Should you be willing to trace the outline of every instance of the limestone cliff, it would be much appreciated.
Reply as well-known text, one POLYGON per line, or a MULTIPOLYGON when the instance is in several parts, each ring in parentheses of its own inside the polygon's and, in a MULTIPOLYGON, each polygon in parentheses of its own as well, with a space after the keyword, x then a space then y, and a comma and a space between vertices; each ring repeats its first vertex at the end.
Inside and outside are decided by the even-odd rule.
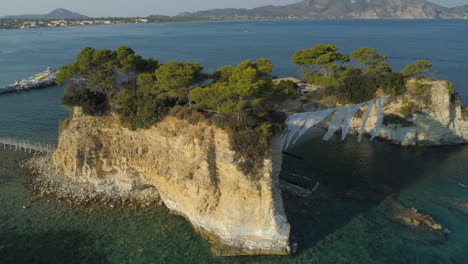
MULTIPOLYGON (((401 95, 386 101, 384 111, 384 124, 381 129, 379 137, 398 145, 407 146, 435 146, 456 144, 460 144, 468 142, 468 113, 467 109, 461 106, 461 99, 455 92, 448 81, 434 81, 426 79, 420 80, 412 79, 407 82, 407 91, 401 95)), ((327 98, 319 102, 295 100, 286 102, 278 107, 279 110, 291 114, 298 112, 305 112, 314 111, 325 108, 332 108, 334 105, 325 106, 327 98)), ((351 123, 350 134, 357 134, 361 128, 363 108, 353 119, 351 123)), ((366 124, 365 130, 369 135, 373 132, 377 118, 377 114, 374 108, 366 124)), ((330 117, 321 124, 325 129, 329 126, 330 117)), ((381 92, 377 97, 386 95, 381 92)))
POLYGON ((122 127, 116 116, 96 117, 83 116, 76 110, 75 115, 61 131, 58 148, 53 157, 52 164, 58 174, 80 183, 93 185, 97 191, 107 192, 111 191, 136 192, 150 188, 156 189, 165 205, 174 212, 184 216, 211 242, 214 254, 221 255, 290 254, 289 237, 290 227, 286 218, 280 193, 278 176, 281 165, 281 154, 272 153, 272 158, 264 161, 263 169, 253 177, 243 174, 235 164, 234 154, 229 143, 228 135, 225 131, 202 123, 193 126, 186 121, 168 117, 151 129, 134 131, 122 127))
MULTIPOLYGON (((407 146, 431 146, 457 144, 466 143, 468 140, 468 119, 464 113, 464 109, 461 105, 459 96, 450 87, 450 83, 446 81, 416 80, 410 80, 407 84, 408 88, 408 92, 401 96, 386 102, 384 124, 380 133, 380 137, 400 145, 407 146), (418 95, 415 95, 414 87, 416 82, 423 86, 418 93, 418 95)), ((370 117, 366 127, 367 132, 372 133, 377 116, 375 111, 370 117)), ((358 117, 353 119, 351 132, 357 133, 362 119, 358 117)))

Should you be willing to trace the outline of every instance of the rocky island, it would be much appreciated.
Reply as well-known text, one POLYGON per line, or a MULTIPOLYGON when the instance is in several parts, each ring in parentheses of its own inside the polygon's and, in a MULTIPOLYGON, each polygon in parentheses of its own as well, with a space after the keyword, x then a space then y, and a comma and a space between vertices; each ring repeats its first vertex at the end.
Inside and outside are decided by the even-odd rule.
MULTIPOLYGON (((222 256, 253 255, 286 255, 291 253, 290 228, 283 206, 279 177, 282 159, 278 136, 285 130, 284 121, 289 114, 352 104, 389 94, 391 98, 385 112, 385 125, 380 137, 401 145, 440 145, 466 142, 464 111, 452 86, 447 82, 425 79, 423 75, 431 66, 429 62, 419 61, 400 72, 395 72, 386 64, 384 56, 371 49, 359 49, 349 57, 339 53, 337 46, 326 44, 296 52, 292 62, 303 67, 303 80, 320 88, 316 91, 300 96, 298 86, 292 81, 272 82, 272 64, 268 59, 248 60, 235 67, 225 65, 212 74, 206 74, 199 63, 169 61, 163 64, 153 59, 144 59, 126 47, 110 50, 83 49, 72 64, 61 67, 57 77, 57 83, 63 83, 72 78, 86 78, 86 85, 67 87, 62 101, 71 111, 71 118, 61 121, 59 144, 53 155, 33 159, 30 163, 36 173, 35 184, 39 190, 75 199, 102 200, 121 200, 134 199, 149 203, 161 202, 174 213, 182 215, 210 242, 213 253, 222 256), (345 65, 352 59, 362 62, 358 69, 345 65)), ((358 122, 360 117, 358 113, 353 122, 358 122)), ((368 126, 368 132, 375 128, 368 126)))

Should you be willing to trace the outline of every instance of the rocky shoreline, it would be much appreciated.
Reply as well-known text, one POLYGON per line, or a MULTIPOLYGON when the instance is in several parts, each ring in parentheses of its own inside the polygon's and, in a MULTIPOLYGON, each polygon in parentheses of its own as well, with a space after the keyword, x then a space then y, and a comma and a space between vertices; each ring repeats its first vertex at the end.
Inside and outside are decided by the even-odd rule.
POLYGON ((51 195, 56 197, 60 200, 67 200, 76 204, 99 203, 112 207, 118 205, 127 205, 133 207, 138 207, 142 208, 154 205, 163 205, 156 189, 150 187, 143 188, 139 191, 123 191, 116 189, 110 189, 105 191, 96 189, 96 186, 76 179, 64 177, 59 173, 55 169, 51 164, 52 154, 42 154, 40 155, 35 155, 30 158, 19 163, 19 166, 28 171, 32 176, 30 183, 30 187, 38 199, 39 198, 51 195))

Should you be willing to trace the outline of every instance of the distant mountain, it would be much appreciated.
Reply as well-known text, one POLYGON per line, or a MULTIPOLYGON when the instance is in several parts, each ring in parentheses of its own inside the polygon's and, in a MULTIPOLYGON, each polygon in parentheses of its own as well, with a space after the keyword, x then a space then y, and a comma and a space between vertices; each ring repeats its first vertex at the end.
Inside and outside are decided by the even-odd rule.
POLYGON ((466 6, 462 6, 451 8, 452 12, 455 14, 463 17, 464 15, 464 18, 468 18, 468 5, 464 5, 466 6))
POLYGON ((10 16, 0 17, 3 19, 87 19, 88 17, 84 15, 78 14, 80 13, 75 13, 65 9, 60 8, 54 10, 48 14, 40 15, 20 15, 10 16))
POLYGON ((179 14, 178 17, 207 17, 221 19, 226 18, 249 19, 344 19, 431 19, 454 18, 468 18, 468 6, 453 8, 448 8, 423 0, 305 0, 294 4, 279 6, 264 6, 252 9, 239 9, 233 8, 217 9, 195 12, 191 13, 187 12, 179 14))
POLYGON ((165 15, 151 15, 148 17, 159 18, 171 18, 171 16, 165 15))

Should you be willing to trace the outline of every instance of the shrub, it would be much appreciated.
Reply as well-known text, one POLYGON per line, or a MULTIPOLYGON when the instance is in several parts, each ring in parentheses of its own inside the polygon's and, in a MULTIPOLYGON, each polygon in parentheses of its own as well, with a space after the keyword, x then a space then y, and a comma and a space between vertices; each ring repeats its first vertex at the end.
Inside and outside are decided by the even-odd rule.
POLYGON ((321 73, 317 72, 309 72, 303 73, 303 79, 309 84, 319 85, 331 87, 337 87, 343 84, 343 76, 345 76, 344 71, 336 71, 338 72, 334 72, 332 76, 328 77, 321 73))
POLYGON ((72 86, 65 89, 65 93, 62 99, 62 104, 71 107, 79 106, 82 107, 82 112, 86 115, 95 115, 102 112, 104 109, 105 104, 107 100, 105 94, 98 91, 95 91, 87 87, 82 88, 78 89, 72 86))
POLYGON ((431 85, 426 83, 422 83, 418 81, 416 81, 412 84, 411 89, 411 90, 416 96, 420 96, 423 95, 427 93, 431 87, 431 85))
POLYGON ((378 88, 378 84, 375 76, 369 75, 365 75, 361 70, 357 69, 353 69, 348 72, 343 84, 343 85, 338 86, 335 90, 337 96, 340 101, 345 102, 357 103, 367 101, 373 98, 378 88))
POLYGON ((391 73, 390 75, 380 78, 380 86, 384 89, 386 93, 394 97, 401 95, 406 91, 406 84, 405 86, 406 81, 405 77, 402 74, 398 73, 391 73))
POLYGON ((273 89, 274 93, 282 97, 289 98, 296 98, 298 94, 298 86, 295 82, 288 80, 282 80, 277 84, 273 86, 273 89))
POLYGON ((455 93, 454 83, 450 82, 448 82, 448 88, 449 94, 454 95, 452 94, 456 94, 455 93))
POLYGON ((130 124, 133 129, 147 128, 162 120, 167 114, 170 106, 167 101, 159 99, 155 99, 149 96, 143 96, 132 90, 124 89, 116 95, 117 107, 116 111, 120 118, 121 122, 130 124))
POLYGON ((238 131, 230 129, 230 143, 232 147, 235 152, 235 159, 241 171, 247 175, 253 177, 257 171, 257 176, 259 176, 258 172, 263 166, 263 162, 266 157, 269 153, 269 137, 260 132, 256 129, 246 129, 238 131))
POLYGON ((417 108, 416 104, 414 102, 410 102, 406 97, 403 102, 403 106, 399 109, 400 114, 404 116, 404 117, 408 117, 413 115, 416 112, 417 108))

